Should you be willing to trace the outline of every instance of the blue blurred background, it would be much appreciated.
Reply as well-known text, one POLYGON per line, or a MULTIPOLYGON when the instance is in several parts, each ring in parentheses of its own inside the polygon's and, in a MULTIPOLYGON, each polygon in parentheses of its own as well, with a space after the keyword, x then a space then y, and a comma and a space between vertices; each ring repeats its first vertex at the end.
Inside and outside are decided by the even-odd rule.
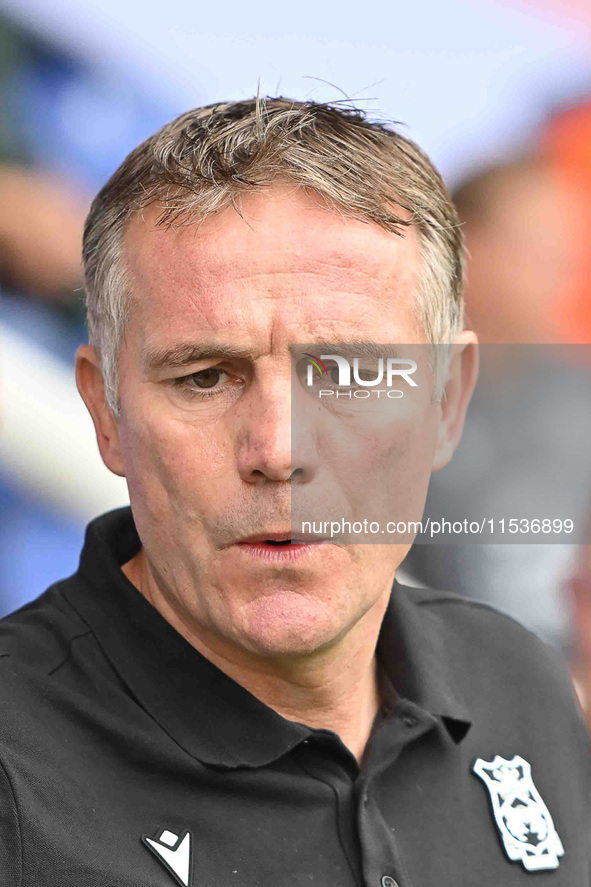
MULTIPOLYGON (((0 306, 0 616, 34 597, 54 581, 75 571, 86 523, 97 514, 128 502, 125 481, 110 474, 100 460, 91 422, 76 390, 73 371, 74 349, 86 340, 79 259, 82 222, 94 193, 138 142, 188 107, 263 94, 327 101, 349 97, 372 117, 399 121, 432 157, 458 197, 472 254, 467 307, 484 342, 591 342, 588 233, 591 214, 591 5, 573 0, 420 0, 412 4, 395 2, 270 4, 203 4, 187 0, 0 0, 0 306), (490 289, 507 294, 497 302, 490 289)), ((530 581, 528 604, 515 607, 518 617, 572 655, 570 581, 589 572, 572 545, 558 556, 556 546, 532 587, 532 549, 520 564, 513 551, 510 569, 517 583, 530 581)), ((444 566, 441 584, 495 601, 495 576, 504 586, 503 608, 513 609, 505 572, 489 560, 485 560, 490 587, 471 587, 475 574, 444 566)), ((427 582, 426 553, 407 564, 409 578, 427 582)))

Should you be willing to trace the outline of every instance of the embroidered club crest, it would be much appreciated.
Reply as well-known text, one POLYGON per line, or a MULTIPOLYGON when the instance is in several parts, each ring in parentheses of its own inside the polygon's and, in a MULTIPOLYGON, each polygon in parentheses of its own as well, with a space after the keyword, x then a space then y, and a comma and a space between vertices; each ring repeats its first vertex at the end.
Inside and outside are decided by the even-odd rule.
POLYGON ((557 868, 564 849, 556 830, 551 816, 532 780, 530 764, 518 755, 507 761, 498 754, 491 763, 477 758, 472 770, 485 784, 489 792, 495 819, 508 857, 513 861, 521 861, 527 871, 539 871, 557 868))

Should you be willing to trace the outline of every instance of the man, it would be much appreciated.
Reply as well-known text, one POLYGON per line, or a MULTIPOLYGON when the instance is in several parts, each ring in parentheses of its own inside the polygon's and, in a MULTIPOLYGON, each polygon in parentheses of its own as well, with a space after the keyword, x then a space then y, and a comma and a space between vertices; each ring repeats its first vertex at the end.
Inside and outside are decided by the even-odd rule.
POLYGON ((419 517, 431 472, 448 462, 457 444, 476 373, 475 336, 462 328, 462 240, 455 214, 439 175, 414 143, 354 111, 278 98, 215 105, 186 113, 135 150, 96 198, 87 221, 84 249, 90 343, 77 352, 76 382, 92 416, 104 464, 128 482, 131 507, 106 514, 89 525, 78 572, 2 624, 0 870, 9 885, 239 885, 408 887, 412 885, 522 884, 533 876, 570 887, 589 883, 589 750, 586 732, 564 669, 538 640, 503 616, 450 595, 405 589, 394 578, 409 545, 408 533, 371 545, 294 525, 292 506, 358 516, 364 490, 393 499, 398 516, 419 517), (333 372, 356 345, 402 375, 380 398, 352 398, 373 381, 352 358, 357 387, 342 385, 333 372), (408 358, 409 349, 433 351, 432 366, 408 358), (311 361, 312 373, 300 368, 302 344, 311 361))

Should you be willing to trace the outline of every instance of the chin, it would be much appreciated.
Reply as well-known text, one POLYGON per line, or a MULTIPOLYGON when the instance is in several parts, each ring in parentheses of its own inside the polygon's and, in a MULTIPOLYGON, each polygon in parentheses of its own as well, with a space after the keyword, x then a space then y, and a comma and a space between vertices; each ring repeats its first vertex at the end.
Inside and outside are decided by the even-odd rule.
POLYGON ((289 592, 277 593, 252 601, 248 609, 248 617, 242 633, 242 643, 253 652, 266 656, 281 655, 289 656, 308 655, 329 646, 345 633, 349 625, 343 623, 343 612, 335 612, 328 601, 312 599, 304 595, 289 592))

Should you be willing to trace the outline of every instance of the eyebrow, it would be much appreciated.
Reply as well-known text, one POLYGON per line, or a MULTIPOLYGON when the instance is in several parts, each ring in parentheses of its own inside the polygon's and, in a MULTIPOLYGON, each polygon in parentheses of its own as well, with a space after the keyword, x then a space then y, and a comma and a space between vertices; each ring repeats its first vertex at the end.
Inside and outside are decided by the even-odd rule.
POLYGON ((251 349, 213 342, 208 342, 195 343, 187 342, 168 347, 153 348, 148 346, 143 346, 141 354, 141 361, 144 371, 153 371, 168 368, 179 368, 205 360, 225 358, 240 359, 254 359, 254 353, 251 349))
MULTIPOLYGON (((361 341, 356 343, 340 341, 329 341, 321 339, 314 343, 308 345, 296 346, 298 348, 309 348, 318 351, 319 348, 328 349, 333 349, 337 354, 350 360, 354 358, 368 358, 372 359, 387 358, 398 358, 401 354, 400 346, 396 344, 382 344, 369 340, 361 341)), ((325 349, 324 353, 328 353, 325 349)))
MULTIPOLYGON (((144 345, 141 354, 141 361, 144 372, 151 372, 169 368, 178 369, 205 360, 233 359, 254 360, 256 355, 252 349, 235 346, 227 343, 205 342, 198 343, 184 342, 168 347, 152 347, 144 345)), ((298 345, 293 348, 335 348, 338 354, 349 359, 356 357, 374 358, 387 357, 397 357, 400 353, 398 346, 390 344, 380 344, 369 340, 357 343, 320 339, 314 343, 302 346, 298 345)))

